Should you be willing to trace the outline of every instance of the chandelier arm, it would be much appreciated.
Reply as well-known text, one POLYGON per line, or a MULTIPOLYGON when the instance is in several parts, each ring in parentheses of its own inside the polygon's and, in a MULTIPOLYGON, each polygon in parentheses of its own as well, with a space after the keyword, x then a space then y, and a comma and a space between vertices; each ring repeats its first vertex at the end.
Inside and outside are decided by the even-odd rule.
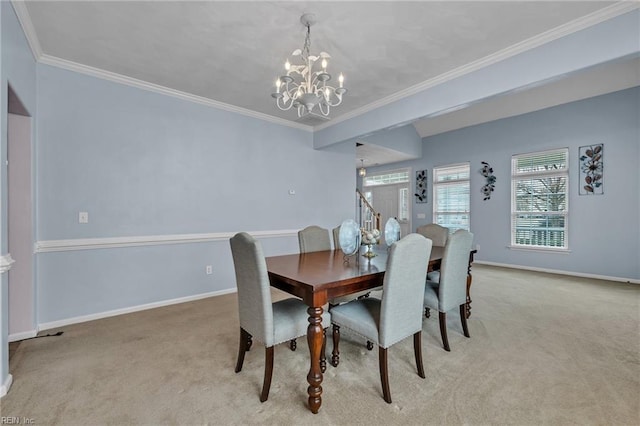
POLYGON ((280 99, 276 99, 276 104, 279 109, 285 111, 290 110, 293 104, 293 100, 291 97, 288 101, 284 101, 283 98, 278 98, 280 99))
POLYGON ((323 116, 328 116, 330 111, 330 105, 323 102, 322 101, 319 105, 319 107, 320 111, 323 116))

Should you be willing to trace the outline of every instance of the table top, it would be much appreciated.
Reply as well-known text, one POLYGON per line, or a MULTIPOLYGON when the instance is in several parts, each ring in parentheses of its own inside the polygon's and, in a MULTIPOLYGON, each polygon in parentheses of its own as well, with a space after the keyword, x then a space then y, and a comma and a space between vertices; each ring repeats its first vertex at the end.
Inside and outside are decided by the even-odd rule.
MULTIPOLYGON (((273 286, 302 298, 309 304, 315 304, 331 298, 377 287, 382 285, 386 268, 387 254, 386 247, 377 246, 375 250, 377 256, 372 258, 366 258, 360 253, 345 259, 342 250, 323 251, 267 257, 266 261, 272 287, 273 286), (320 297, 315 302, 311 298, 314 294, 320 297)), ((431 252, 430 263, 430 269, 441 260, 443 251, 442 247, 434 247, 431 252)))

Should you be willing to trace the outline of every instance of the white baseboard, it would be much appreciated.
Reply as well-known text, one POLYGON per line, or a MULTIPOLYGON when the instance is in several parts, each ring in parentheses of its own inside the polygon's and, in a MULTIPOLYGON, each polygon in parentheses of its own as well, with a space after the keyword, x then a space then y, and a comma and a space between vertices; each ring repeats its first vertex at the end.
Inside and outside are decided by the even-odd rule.
POLYGON ((0 387, 0 398, 7 394, 11 386, 12 382, 12 375, 8 374, 4 382, 0 387))
POLYGON ((39 331, 35 330, 31 330, 29 331, 24 332, 9 334, 8 336, 8 340, 9 342, 13 342, 26 339, 35 337, 39 331))
POLYGON ((226 294, 235 293, 238 289, 234 288, 205 293, 196 295, 156 302, 98 313, 75 317, 39 324, 38 329, 41 331, 89 321, 146 310, 161 307, 188 302, 216 296, 220 296, 226 294))
POLYGON ((603 280, 629 283, 640 284, 640 279, 634 279, 628 278, 607 276, 592 274, 582 273, 544 268, 532 267, 520 265, 506 264, 486 261, 474 260, 474 264, 502 267, 508 268, 550 273, 555 274, 603 280))

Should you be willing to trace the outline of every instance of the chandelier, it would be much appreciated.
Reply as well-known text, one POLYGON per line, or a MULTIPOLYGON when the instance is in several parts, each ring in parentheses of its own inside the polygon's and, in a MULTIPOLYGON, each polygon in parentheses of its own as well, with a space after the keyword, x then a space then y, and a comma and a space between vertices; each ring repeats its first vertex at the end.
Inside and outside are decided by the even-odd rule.
POLYGON ((366 175, 366 168, 364 166, 364 159, 361 159, 361 168, 359 170, 359 176, 363 177, 363 179, 366 175))
POLYGON ((342 96, 348 90, 343 87, 344 77, 342 73, 338 77, 339 88, 326 84, 333 77, 327 71, 329 53, 321 52, 317 57, 310 54, 311 43, 310 38, 310 28, 315 22, 315 16, 311 14, 303 14, 299 20, 307 29, 303 49, 297 49, 291 54, 300 64, 291 64, 288 59, 285 64, 286 74, 279 77, 276 81, 276 92, 271 95, 275 98, 277 107, 282 110, 288 110, 293 107, 297 109, 298 117, 302 117, 312 112, 316 106, 323 116, 329 116, 330 108, 342 104, 342 96))

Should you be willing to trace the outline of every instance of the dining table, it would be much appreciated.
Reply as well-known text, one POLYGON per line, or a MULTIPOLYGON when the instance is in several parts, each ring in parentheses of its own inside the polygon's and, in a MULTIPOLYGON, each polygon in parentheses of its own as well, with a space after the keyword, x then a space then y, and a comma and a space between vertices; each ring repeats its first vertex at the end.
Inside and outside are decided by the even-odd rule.
MULTIPOLYGON (((387 262, 387 249, 383 246, 376 246, 374 250, 377 256, 370 258, 364 257, 361 252, 351 256, 345 256, 341 249, 301 253, 266 257, 266 263, 271 286, 302 299, 307 306, 308 320, 307 338, 310 354, 310 368, 307 376, 308 388, 308 402, 310 411, 315 414, 319 411, 322 401, 322 389, 323 373, 327 364, 321 358, 324 336, 321 319, 325 307, 331 299, 382 286, 387 262)), ((431 251, 428 271, 438 270, 443 259, 444 247, 433 246, 431 251)), ((471 267, 476 250, 470 250, 467 283, 467 317, 470 317, 470 288, 472 280, 471 267)))

